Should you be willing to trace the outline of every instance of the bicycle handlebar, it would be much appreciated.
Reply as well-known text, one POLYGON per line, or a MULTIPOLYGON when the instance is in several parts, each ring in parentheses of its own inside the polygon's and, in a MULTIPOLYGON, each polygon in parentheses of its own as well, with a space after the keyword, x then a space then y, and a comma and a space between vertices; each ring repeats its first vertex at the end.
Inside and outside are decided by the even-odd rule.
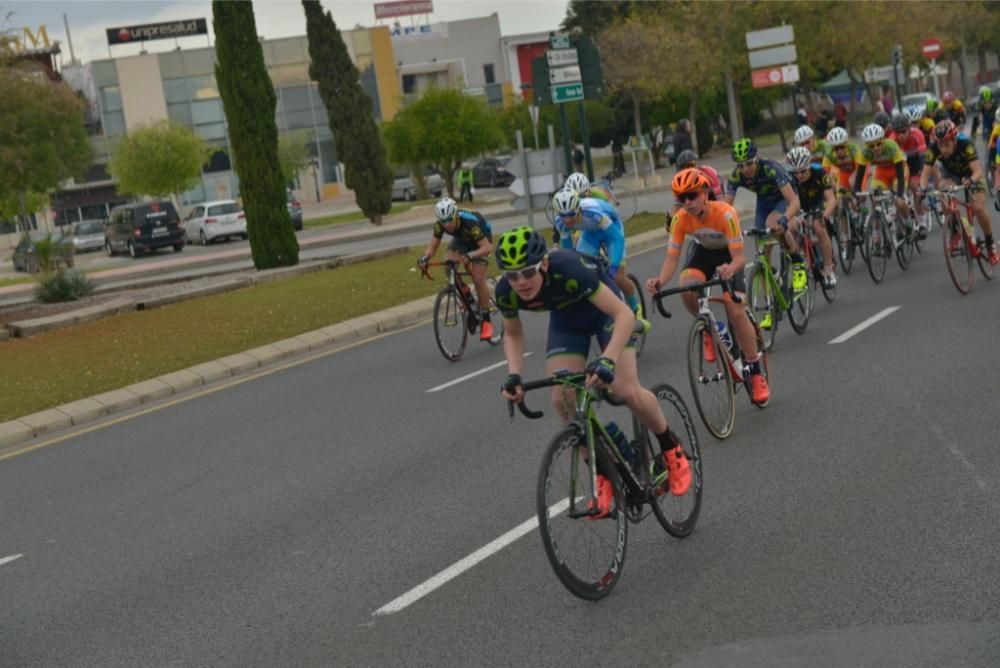
MULTIPOLYGON (((526 394, 530 391, 556 385, 582 385, 585 381, 587 372, 571 372, 567 370, 557 370, 548 378, 521 383, 522 391, 526 394)), ((516 405, 518 409, 527 419, 538 419, 544 416, 544 412, 531 410, 523 400, 516 405)), ((624 404, 623 400, 616 399, 606 388, 601 388, 600 393, 600 398, 615 406, 620 406, 624 404)), ((512 400, 508 400, 509 417, 514 418, 514 408, 515 404, 512 400)), ((501 389, 507 389, 505 385, 501 389)))
POLYGON ((426 264, 422 265, 418 263, 418 266, 423 275, 423 277, 429 280, 435 280, 428 270, 430 267, 437 267, 442 266, 455 269, 464 264, 462 262, 454 260, 446 260, 442 261, 429 262, 426 264))
POLYGON ((672 314, 665 309, 662 302, 665 297, 680 293, 697 291, 717 285, 722 286, 724 292, 729 293, 734 303, 741 304, 743 300, 732 291, 732 279, 723 279, 720 277, 716 277, 710 280, 670 289, 661 290, 654 294, 652 298, 657 309, 664 318, 671 318, 672 314))

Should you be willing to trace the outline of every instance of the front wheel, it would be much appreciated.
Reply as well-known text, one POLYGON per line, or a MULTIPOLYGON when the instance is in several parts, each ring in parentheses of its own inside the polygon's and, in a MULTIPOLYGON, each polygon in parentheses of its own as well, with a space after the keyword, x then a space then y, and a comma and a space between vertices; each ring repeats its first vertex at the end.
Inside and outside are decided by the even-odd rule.
POLYGON ((557 577, 572 594, 586 600, 596 601, 608 595, 620 578, 625 558, 628 533, 628 524, 622 484, 611 459, 601 443, 596 444, 596 472, 611 484, 613 493, 608 515, 598 518, 588 514, 588 509, 596 496, 588 462, 586 437, 577 426, 570 426, 559 432, 549 445, 541 463, 537 485, 537 514, 540 534, 547 557, 557 577))
POLYGON ((468 337, 467 314, 456 290, 450 286, 439 291, 435 301, 434 312, 434 332, 438 346, 443 356, 450 361, 457 361, 463 354, 468 337))
MULTIPOLYGON (((632 284, 634 293, 637 297, 639 304, 639 310, 636 315, 643 318, 647 318, 646 303, 643 290, 639 280, 634 274, 628 274, 627 277, 632 284)), ((645 345, 647 334, 645 333, 637 336, 635 350, 636 358, 640 357, 645 345)))
POLYGON ((945 258, 949 274, 956 288, 962 294, 968 294, 972 289, 974 277, 973 272, 973 259, 969 251, 962 228, 962 223, 953 215, 948 215, 945 225, 942 230, 942 238, 945 258))
POLYGON ((623 186, 614 188, 614 197, 618 200, 617 207, 622 223, 626 222, 636 214, 638 206, 637 197, 635 193, 623 186))
POLYGON ((843 209, 837 215, 836 234, 834 238, 834 249, 839 259, 840 265, 845 275, 849 275, 853 266, 854 255, 855 251, 852 241, 852 227, 849 213, 843 209))
POLYGON ((897 224, 899 228, 895 234, 902 234, 901 243, 896 249, 897 262, 902 270, 908 270, 912 262, 915 250, 913 240, 915 236, 915 225, 912 220, 906 219, 901 220, 897 218, 897 224))
POLYGON ((806 331, 811 313, 814 293, 808 283, 804 290, 796 291, 793 285, 793 271, 786 255, 785 260, 785 278, 784 283, 788 304, 787 312, 791 326, 796 333, 801 335, 806 331))
POLYGON ((671 385, 661 384, 650 389, 657 399, 670 428, 679 439, 692 474, 691 486, 683 496, 675 496, 670 493, 664 459, 656 438, 648 429, 646 439, 647 455, 646 462, 651 466, 650 478, 654 487, 652 507, 658 521, 667 533, 677 538, 684 538, 691 534, 699 517, 703 481, 700 448, 693 420, 680 394, 671 385))
POLYGON ((721 440, 731 435, 735 418, 734 384, 728 358, 722 347, 723 345, 715 328, 701 318, 696 318, 691 328, 688 346, 688 361, 689 379, 696 406, 706 427, 713 436, 721 440))
POLYGON ((865 230, 865 241, 866 255, 868 259, 868 267, 871 278, 877 284, 884 280, 889 255, 886 251, 887 239, 886 240, 887 230, 883 217, 879 214, 874 214, 865 230))
POLYGON ((748 306, 756 322, 770 325, 766 328, 760 327, 761 331, 764 350, 772 350, 778 325, 777 310, 773 297, 770 292, 767 277, 764 272, 758 264, 753 264, 751 268, 747 284, 747 300, 748 306))

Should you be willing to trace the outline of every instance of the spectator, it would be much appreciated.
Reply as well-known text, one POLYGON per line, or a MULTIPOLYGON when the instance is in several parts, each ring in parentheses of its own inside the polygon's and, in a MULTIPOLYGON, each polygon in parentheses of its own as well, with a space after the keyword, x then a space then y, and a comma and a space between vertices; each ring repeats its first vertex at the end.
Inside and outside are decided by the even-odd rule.
POLYGON ((473 190, 474 179, 473 170, 468 167, 463 167, 459 169, 458 176, 458 180, 460 187, 460 202, 465 201, 466 195, 468 196, 468 201, 473 202, 473 190))
POLYGON ((620 140, 616 138, 612 140, 611 147, 613 162, 613 169, 617 177, 623 175, 626 171, 622 145, 620 140))
POLYGON ((834 107, 835 126, 846 129, 847 127, 848 111, 845 105, 839 100, 834 107))
POLYGON ((825 137, 829 130, 831 122, 833 119, 833 115, 830 109, 824 108, 819 112, 816 122, 816 131, 821 137, 825 137))
POLYGON ((658 125, 653 128, 652 135, 652 147, 653 153, 654 169, 658 169, 662 167, 661 156, 663 148, 664 132, 661 126, 658 125))
POLYGON ((797 126, 809 125, 809 117, 808 112, 805 107, 804 102, 800 101, 797 104, 796 114, 797 118, 797 126))
POLYGON ((576 172, 584 172, 583 167, 585 159, 584 153, 579 147, 574 145, 573 154, 573 161, 576 172))
POLYGON ((679 155, 686 150, 693 150, 693 143, 691 135, 691 122, 687 119, 682 119, 678 124, 676 132, 673 139, 674 155, 679 155))
POLYGON ((894 108, 893 101, 890 92, 889 88, 883 88, 883 95, 881 99, 883 111, 891 116, 894 108))

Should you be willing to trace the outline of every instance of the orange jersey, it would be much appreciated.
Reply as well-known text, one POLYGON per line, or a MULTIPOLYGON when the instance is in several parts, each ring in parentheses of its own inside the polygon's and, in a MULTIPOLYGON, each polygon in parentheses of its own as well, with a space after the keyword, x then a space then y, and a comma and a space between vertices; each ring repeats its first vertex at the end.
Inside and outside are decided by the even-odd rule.
POLYGON ((690 235, 703 247, 708 250, 719 250, 727 248, 731 251, 743 248, 743 237, 736 210, 730 205, 722 201, 707 201, 704 214, 700 217, 689 214, 683 209, 674 216, 671 225, 671 238, 667 255, 679 256, 685 238, 690 235))

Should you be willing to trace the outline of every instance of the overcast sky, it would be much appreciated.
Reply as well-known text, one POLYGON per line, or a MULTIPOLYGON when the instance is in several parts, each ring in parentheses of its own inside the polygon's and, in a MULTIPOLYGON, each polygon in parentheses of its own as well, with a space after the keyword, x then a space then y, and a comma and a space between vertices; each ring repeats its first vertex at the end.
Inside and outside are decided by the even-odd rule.
MULTIPOLYGON (((40 0, 22 1, 0 0, 0 19, 12 12, 4 27, 19 31, 24 25, 35 29, 44 23, 51 40, 61 41, 64 63, 69 62, 69 50, 64 29, 63 14, 67 14, 76 57, 85 62, 109 57, 106 34, 108 28, 180 19, 206 18, 211 32, 211 4, 208 0, 187 2, 155 0, 105 1, 81 0, 40 0)), ((567 0, 433 0, 434 11, 430 16, 431 22, 483 17, 495 12, 499 15, 501 32, 504 36, 557 29, 566 12, 567 0)), ((304 15, 300 0, 253 0, 258 34, 271 38, 306 34, 304 15)), ((340 29, 377 25, 372 1, 322 0, 323 7, 330 11, 340 29)), ((173 50, 174 40, 146 42, 146 49, 151 52, 173 50)), ((112 55, 116 57, 139 53, 139 44, 114 46, 112 55)), ((183 38, 178 42, 182 48, 196 48, 207 44, 204 36, 183 38)), ((406 26, 414 17, 400 17, 400 22, 406 26)))

